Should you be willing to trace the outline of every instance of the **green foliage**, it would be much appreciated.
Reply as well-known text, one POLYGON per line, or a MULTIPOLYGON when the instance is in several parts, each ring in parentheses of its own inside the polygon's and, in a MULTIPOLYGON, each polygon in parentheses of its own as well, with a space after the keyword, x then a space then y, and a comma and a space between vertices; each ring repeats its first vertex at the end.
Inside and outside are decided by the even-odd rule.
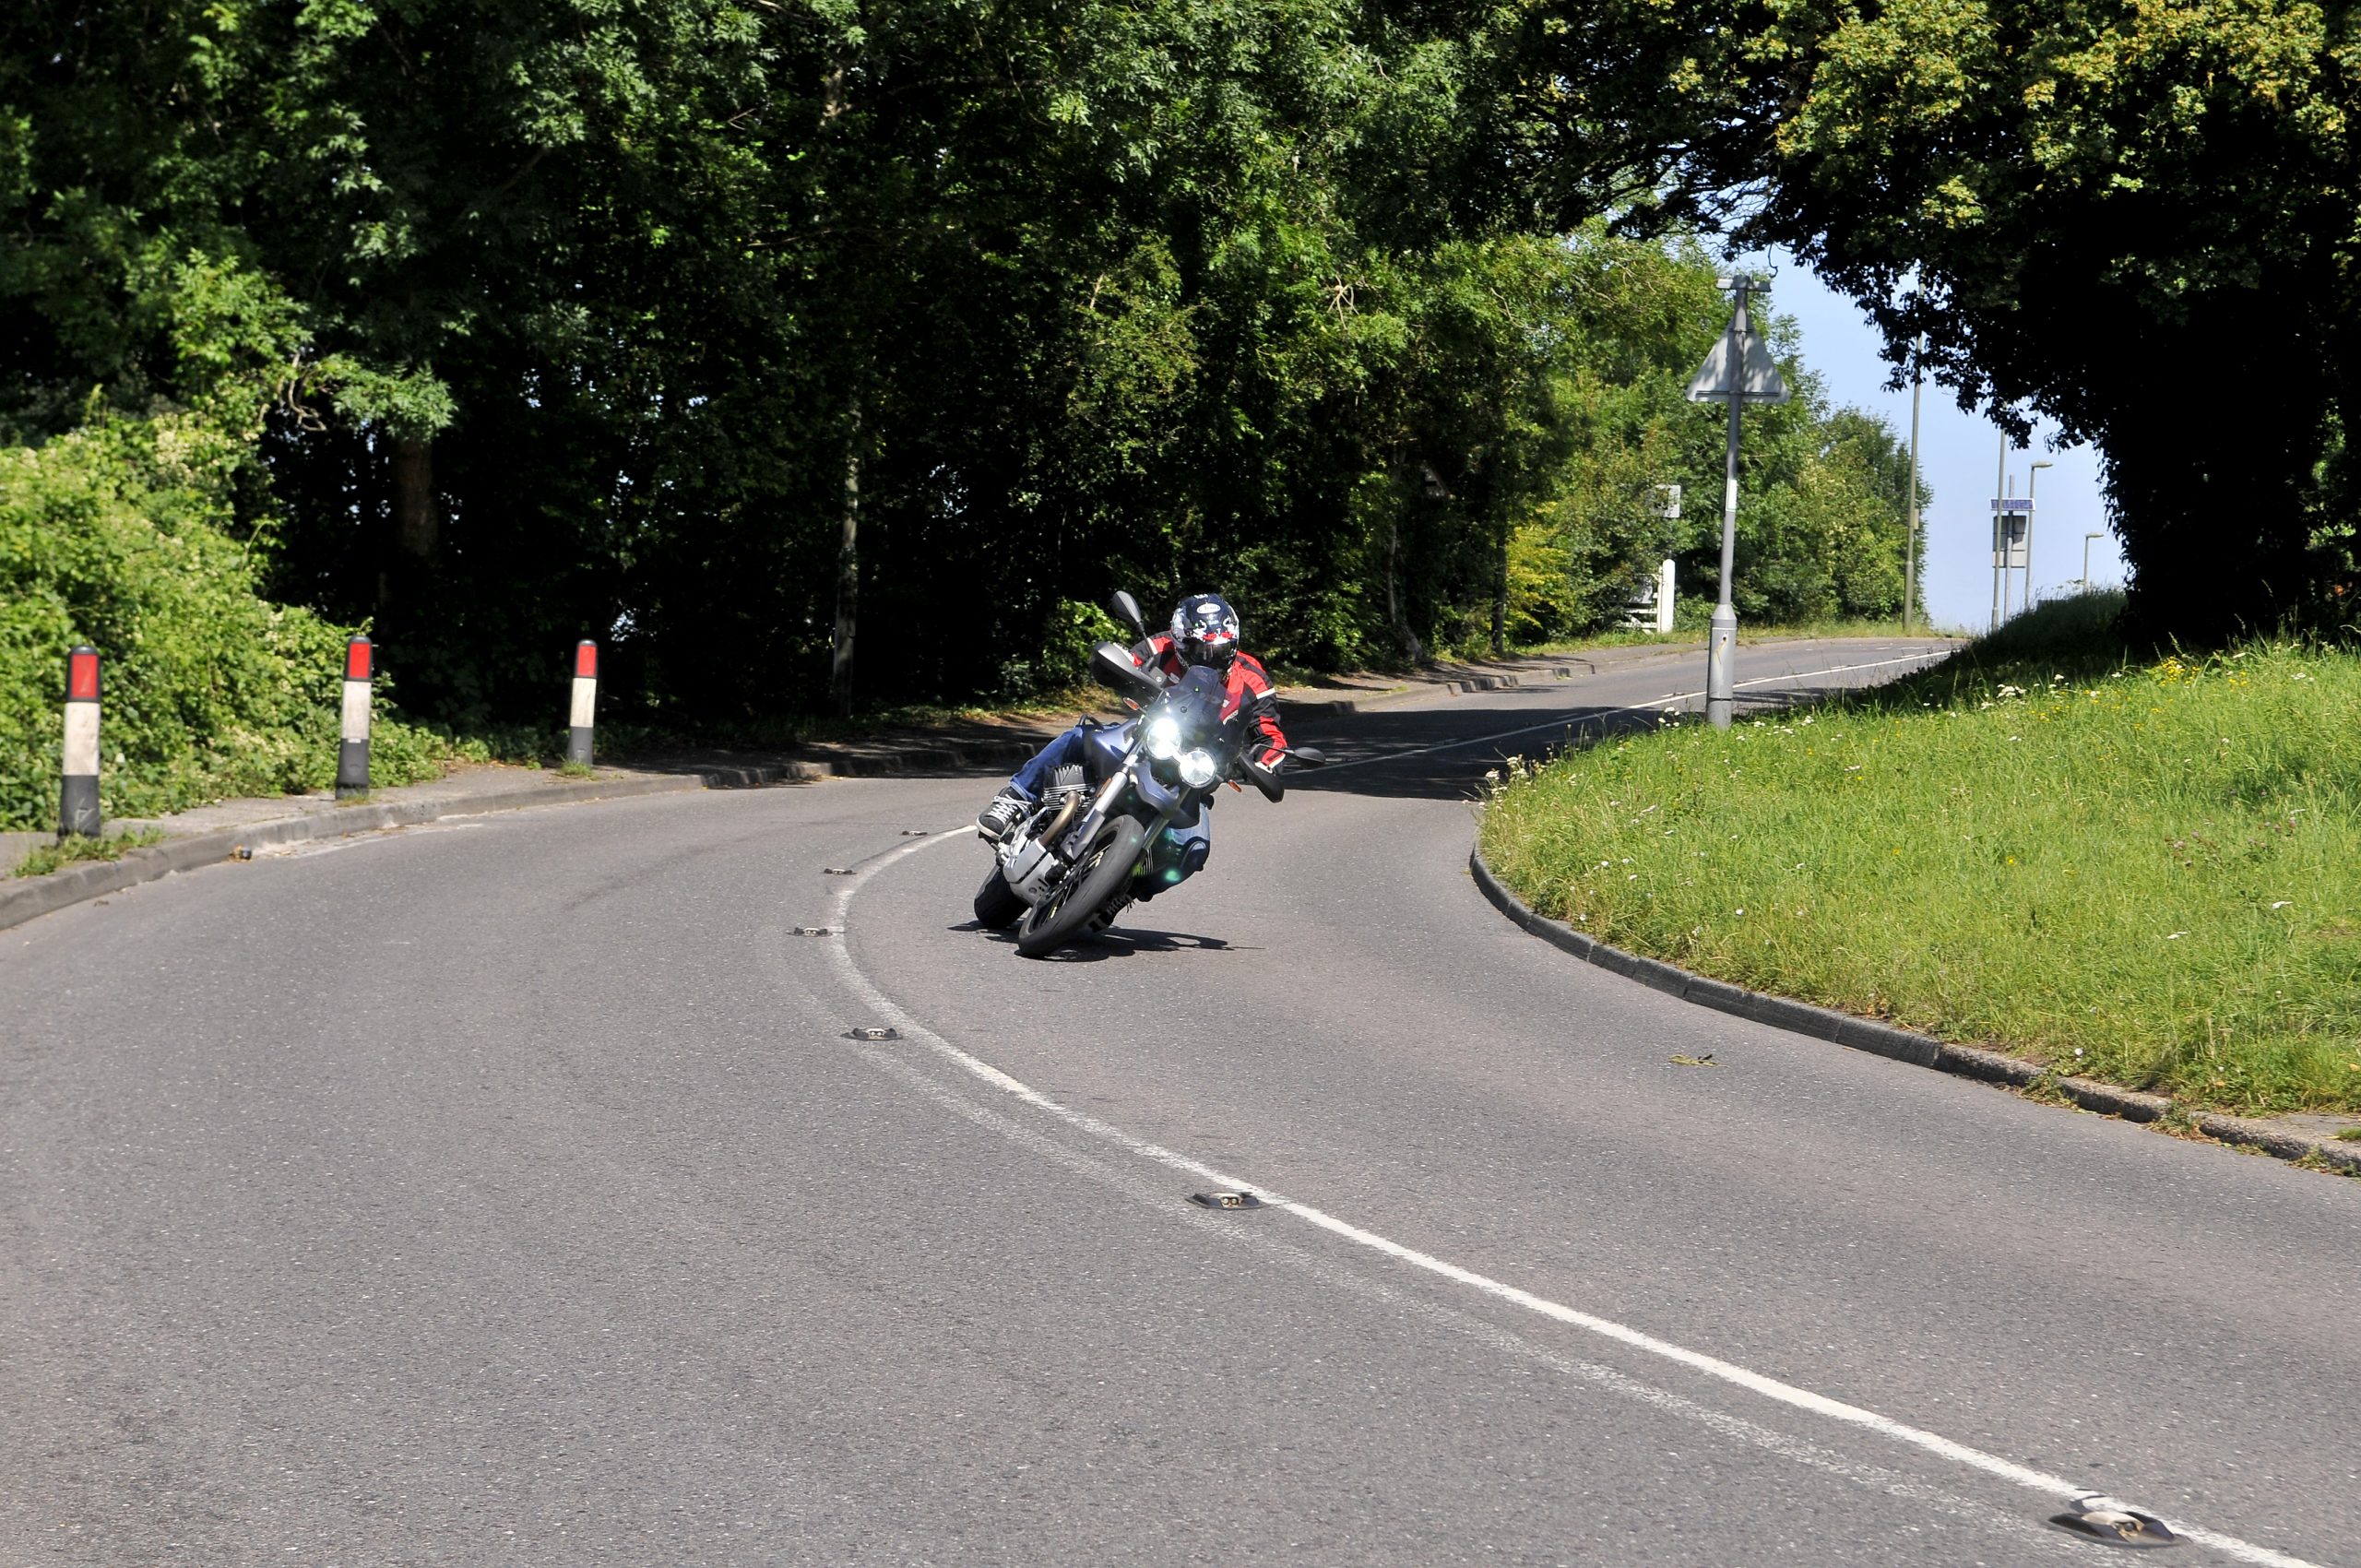
POLYGON ((1634 220, 1715 215, 1748 244, 1783 243, 1873 315, 1899 367, 1923 335, 1929 374, 2020 427, 2033 415, 2101 448, 2114 521, 2133 568, 2132 626, 2144 639, 2214 643, 2296 618, 2324 626, 2351 623, 2361 489, 2342 436, 2361 389, 2361 234, 2353 128, 2361 118, 2361 10, 2284 0, 2095 0, 1828 6, 1777 1, 1770 5, 1625 5, 1536 7, 1505 25, 1489 48, 1499 142, 1521 155, 1560 213, 1595 212, 1602 184, 1631 190, 1634 220))
POLYGON ((1900 1022, 1952 1039, 1998 1044, 2053 1067, 2234 1110, 2361 1111, 2361 659, 2296 643, 2261 641, 2213 657, 2125 662, 2115 595, 2040 607, 1954 662, 1857 701, 1743 721, 1726 732, 1685 722, 1511 774, 1482 829, 1487 857, 1535 907, 1610 941, 1719 978, 1900 1022))
MULTIPOLYGON (((188 415, 146 421, 98 417, 82 430, 36 446, 0 447, 0 826, 18 830, 54 826, 66 649, 84 641, 102 650, 101 809, 108 817, 153 815, 227 794, 267 794, 324 787, 333 781, 344 631, 303 610, 273 606, 256 596, 250 552, 222 532, 240 447, 188 415)), ((397 782, 434 773, 436 742, 395 720, 377 727, 375 766, 381 780, 397 782)))
MULTIPOLYGON (((1709 506, 1667 529, 1655 486, 1719 493, 1720 423, 1679 390, 1726 315, 1702 251, 1609 235, 1603 196, 1542 234, 1481 141, 1509 20, 1313 0, 777 7, 761 0, 540 0, 520 5, 160 0, 135 26, 94 27, 85 6, 34 0, 0 13, 1 436, 32 451, 151 417, 212 443, 205 527, 300 626, 371 624, 413 710, 480 738, 547 725, 564 652, 583 635, 603 642, 602 707, 657 734, 741 727, 817 704, 830 672, 840 519, 858 485, 859 687, 869 708, 1038 696, 1067 682, 1097 626, 1077 610, 1125 585, 1152 603, 1214 588, 1241 603, 1255 649, 1300 669, 1388 662, 1597 631, 1667 552, 1693 596, 1715 556, 1709 506)), ((1878 613, 1892 604, 1900 546, 1890 437, 1810 400, 1750 422, 1740 586, 1750 615, 1878 613)), ((421 766, 443 741, 381 731, 380 754, 421 766)), ((130 469, 113 493, 132 514, 164 505, 130 469)))

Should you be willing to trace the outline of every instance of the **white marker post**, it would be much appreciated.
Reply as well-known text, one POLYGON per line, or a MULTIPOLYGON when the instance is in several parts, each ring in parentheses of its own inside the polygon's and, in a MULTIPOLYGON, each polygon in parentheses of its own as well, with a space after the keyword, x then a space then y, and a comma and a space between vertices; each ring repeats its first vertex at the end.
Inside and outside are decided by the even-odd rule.
POLYGON ((592 761, 594 719, 597 686, 598 647, 594 640, 584 639, 576 645, 571 696, 570 725, 566 756, 568 766, 589 766, 592 761))
POLYGON ((79 644, 69 650, 67 688, 64 712, 61 800, 58 836, 62 839, 70 836, 99 837, 101 830, 100 790, 100 729, 101 712, 100 656, 94 647, 79 644))
POLYGON ((369 638, 364 636, 350 638, 342 695, 340 740, 335 794, 340 800, 367 794, 370 788, 369 751, 374 650, 369 638))
POLYGON ((1728 399, 1725 494, 1718 603, 1712 615, 1706 687, 1706 713, 1716 728, 1728 728, 1734 709, 1734 647, 1738 623, 1731 595, 1738 494, 1741 406, 1746 402, 1784 403, 1791 397, 1762 336, 1752 329, 1749 316, 1750 293, 1767 289, 1769 281, 1741 273, 1716 281, 1735 291, 1736 303, 1730 325, 1689 385, 1689 400, 1728 399))

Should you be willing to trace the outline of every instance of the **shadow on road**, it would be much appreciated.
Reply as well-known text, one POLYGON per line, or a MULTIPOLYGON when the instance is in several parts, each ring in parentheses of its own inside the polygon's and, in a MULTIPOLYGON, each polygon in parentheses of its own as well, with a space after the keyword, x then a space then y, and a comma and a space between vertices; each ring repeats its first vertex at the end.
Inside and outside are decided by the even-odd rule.
MULTIPOLYGON (((1120 925, 1074 947, 1044 957, 1043 962, 1090 963, 1149 953, 1204 952, 1246 952, 1257 949, 1235 945, 1223 939, 1183 932, 1140 929, 1120 925)), ((979 932, 1000 946, 1013 948, 1015 941, 1014 931, 987 931, 973 920, 945 928, 952 932, 979 932)))
MULTIPOLYGON (((1326 767, 1287 771, 1283 778, 1289 791, 1350 794, 1375 797, 1474 801, 1479 798, 1485 774, 1514 757, 1538 763, 1571 749, 1589 747, 1604 738, 1648 731, 1663 722, 1663 709, 1572 705, 1551 711, 1493 708, 1367 714, 1348 718, 1311 719, 1288 729, 1290 740, 1319 746, 1329 759, 1326 767)), ((1774 694, 1741 694, 1736 709, 1738 721, 1781 713, 1855 692, 1860 688, 1830 682, 1799 683, 1774 694)))

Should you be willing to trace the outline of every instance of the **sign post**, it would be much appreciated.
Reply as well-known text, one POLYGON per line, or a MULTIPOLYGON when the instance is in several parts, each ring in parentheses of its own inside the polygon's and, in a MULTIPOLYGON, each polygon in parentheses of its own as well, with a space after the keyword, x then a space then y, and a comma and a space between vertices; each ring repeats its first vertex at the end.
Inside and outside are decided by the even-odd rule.
POLYGON ((2031 497, 2001 497, 1994 499, 1993 563, 1996 575, 1994 625, 1995 630, 2009 612, 2009 574, 2019 568, 2027 569, 2029 582, 2030 533, 2033 502, 2031 497))
POLYGON ((1749 315, 1750 294, 1767 290, 1769 280, 1740 273, 1716 281, 1735 292, 1735 310, 1728 327, 1690 384, 1687 396, 1691 401, 1728 400, 1724 507, 1718 600, 1711 619, 1706 690, 1706 716, 1716 728, 1728 728, 1734 710, 1734 651, 1737 625, 1732 592, 1741 410, 1744 402, 1784 403, 1791 397, 1762 336, 1752 328, 1749 315))

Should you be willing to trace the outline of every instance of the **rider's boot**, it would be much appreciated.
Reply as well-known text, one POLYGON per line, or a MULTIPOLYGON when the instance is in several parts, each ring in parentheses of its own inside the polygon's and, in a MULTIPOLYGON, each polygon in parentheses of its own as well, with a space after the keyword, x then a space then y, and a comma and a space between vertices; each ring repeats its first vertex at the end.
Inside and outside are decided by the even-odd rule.
POLYGON ((979 813, 978 826, 984 837, 996 841, 1004 838, 1033 803, 1011 785, 1005 787, 979 813))

